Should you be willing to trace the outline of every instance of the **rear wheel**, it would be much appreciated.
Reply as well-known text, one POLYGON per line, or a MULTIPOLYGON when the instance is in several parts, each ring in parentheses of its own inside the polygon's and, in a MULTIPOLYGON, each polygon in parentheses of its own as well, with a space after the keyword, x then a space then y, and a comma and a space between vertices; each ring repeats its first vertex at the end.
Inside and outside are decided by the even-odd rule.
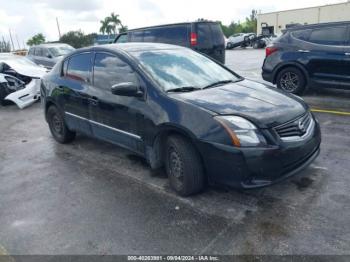
POLYGON ((259 47, 259 42, 255 41, 253 44, 253 48, 256 49, 260 48, 259 47))
POLYGON ((168 138, 166 146, 166 156, 165 163, 167 175, 168 175, 171 187, 181 196, 188 196, 197 193, 204 189, 205 182, 201 160, 197 152, 191 143, 186 139, 182 137, 177 135, 173 135, 168 138))
POLYGON ((279 73, 277 77, 277 87, 285 91, 286 92, 295 94, 302 95, 305 90, 306 82, 305 76, 303 74, 300 70, 294 67, 288 67, 279 72, 279 73))
POLYGON ((56 106, 50 106, 47 111, 47 119, 51 133, 55 140, 60 143, 68 143, 74 140, 76 133, 72 131, 69 130, 65 123, 64 119, 62 115, 56 106))

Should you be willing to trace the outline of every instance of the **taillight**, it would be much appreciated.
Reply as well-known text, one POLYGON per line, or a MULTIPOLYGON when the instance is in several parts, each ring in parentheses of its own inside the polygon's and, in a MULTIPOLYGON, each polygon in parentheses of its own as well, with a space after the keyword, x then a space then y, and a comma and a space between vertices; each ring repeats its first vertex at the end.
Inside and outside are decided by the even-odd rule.
POLYGON ((270 56, 272 54, 277 51, 278 51, 278 48, 272 46, 270 47, 266 47, 266 57, 270 56))
POLYGON ((191 46, 193 46, 197 45, 197 34, 193 32, 191 32, 190 37, 190 42, 191 46))

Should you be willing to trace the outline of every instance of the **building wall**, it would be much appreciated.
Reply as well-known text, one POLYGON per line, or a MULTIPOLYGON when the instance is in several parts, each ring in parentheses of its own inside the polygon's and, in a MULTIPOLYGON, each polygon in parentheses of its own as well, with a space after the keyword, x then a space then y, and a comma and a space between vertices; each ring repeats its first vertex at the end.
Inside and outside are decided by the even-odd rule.
POLYGON ((296 23, 305 24, 311 24, 327 22, 350 21, 350 1, 345 3, 307 8, 303 9, 299 9, 268 13, 262 14, 258 14, 258 20, 257 18, 258 28, 257 30, 259 35, 261 32, 261 23, 266 23, 270 26, 274 26, 274 30, 275 34, 281 33, 281 30, 285 29, 286 24, 296 23))

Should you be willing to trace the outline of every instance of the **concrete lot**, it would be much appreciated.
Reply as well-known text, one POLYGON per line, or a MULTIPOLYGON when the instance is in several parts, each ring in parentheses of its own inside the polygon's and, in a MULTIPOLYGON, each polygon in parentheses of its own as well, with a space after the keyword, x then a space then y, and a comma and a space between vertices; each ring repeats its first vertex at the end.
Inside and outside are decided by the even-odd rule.
MULTIPOLYGON (((333 114, 316 114, 321 124, 323 136, 322 152, 316 161, 298 176, 268 188, 250 191, 242 191, 220 188, 211 188, 201 195, 189 198, 179 198, 170 190, 164 173, 153 174, 143 160, 118 147, 79 135, 71 145, 58 145, 50 135, 39 103, 20 111, 14 106, 0 107, 0 253, 19 254, 209 254, 350 254, 350 160, 350 117, 333 114)), ((260 67, 251 53, 252 58, 247 59, 239 72, 243 75, 252 76, 260 67)), ((238 58, 242 61, 246 51, 228 51, 228 65, 235 69, 238 58)))

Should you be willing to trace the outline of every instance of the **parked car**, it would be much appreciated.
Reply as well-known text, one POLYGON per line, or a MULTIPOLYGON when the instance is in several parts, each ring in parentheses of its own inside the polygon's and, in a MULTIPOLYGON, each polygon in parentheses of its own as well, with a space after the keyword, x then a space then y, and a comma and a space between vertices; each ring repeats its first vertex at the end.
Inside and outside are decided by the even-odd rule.
POLYGON ((28 106, 32 104, 40 98, 40 77, 46 74, 46 70, 30 61, 26 57, 10 54, 2 55, 1 53, 0 58, 0 104, 5 105, 12 102, 14 103, 21 109, 28 106))
POLYGON ((272 45, 266 48, 266 57, 262 69, 262 75, 263 79, 272 83, 277 84, 277 87, 287 92, 300 95, 304 92, 307 87, 319 88, 323 87, 330 88, 335 88, 350 89, 350 22, 338 22, 336 23, 327 23, 292 27, 284 32, 284 34, 274 41, 272 45))
POLYGON ((86 48, 78 50, 57 64, 49 74, 43 77, 41 91, 46 119, 53 136, 59 143, 67 143, 73 140, 77 131, 121 146, 145 158, 154 170, 164 166, 172 187, 178 194, 185 196, 199 192, 204 188, 207 182, 246 188, 267 186, 295 174, 310 164, 319 154, 321 138, 319 124, 302 99, 256 82, 244 79, 220 63, 188 48, 165 44, 143 43, 125 43, 86 48))
POLYGON ((192 48, 192 49, 207 55, 224 64, 225 62, 225 43, 224 36, 222 32, 220 24, 217 22, 202 21, 200 22, 185 23, 162 25, 142 28, 130 30, 126 33, 121 34, 117 36, 114 42, 116 43, 133 42, 145 42, 164 43, 177 45, 192 48))
POLYGON ((238 33, 229 37, 226 46, 227 49, 231 49, 242 45, 245 42, 249 42, 248 40, 256 37, 256 34, 254 33, 238 33))
POLYGON ((57 43, 51 43, 49 44, 43 44, 31 47, 28 52, 27 57, 35 63, 44 67, 50 69, 64 56, 70 53, 76 49, 67 44, 57 43))

